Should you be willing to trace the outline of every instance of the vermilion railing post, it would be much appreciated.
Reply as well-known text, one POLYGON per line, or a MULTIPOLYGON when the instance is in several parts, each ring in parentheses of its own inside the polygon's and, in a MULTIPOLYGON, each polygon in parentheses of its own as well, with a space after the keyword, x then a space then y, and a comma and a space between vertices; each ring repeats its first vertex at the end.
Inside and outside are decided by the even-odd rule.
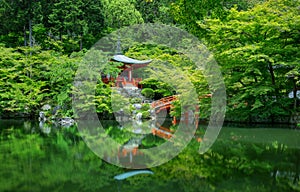
POLYGON ((195 122, 196 130, 198 128, 199 120, 199 113, 200 115, 199 105, 196 105, 195 108, 195 122))

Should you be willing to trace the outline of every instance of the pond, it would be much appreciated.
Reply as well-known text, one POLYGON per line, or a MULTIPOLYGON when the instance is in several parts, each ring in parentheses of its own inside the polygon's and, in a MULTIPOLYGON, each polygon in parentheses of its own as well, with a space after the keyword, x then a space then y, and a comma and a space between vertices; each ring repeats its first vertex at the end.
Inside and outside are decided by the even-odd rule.
MULTIPOLYGON (((92 151, 83 140, 76 126, 66 127, 58 127, 53 125, 41 126, 39 122, 18 120, 0 120, 1 131, 0 144, 0 191, 102 191, 106 192, 127 191, 134 192, 141 191, 145 192, 162 191, 190 192, 209 191, 300 191, 299 177, 300 173, 300 130, 285 128, 272 128, 265 126, 256 127, 248 126, 224 126, 213 146, 205 154, 199 154, 198 150, 206 125, 200 123, 195 136, 184 150, 171 160, 163 164, 149 169, 155 174, 142 174, 133 176, 121 181, 116 181, 113 177, 132 170, 113 165, 103 160, 92 151)), ((140 129, 136 129, 134 124, 120 124, 114 121, 103 121, 102 124, 108 134, 123 146, 118 157, 120 162, 125 159, 131 164, 140 152, 131 150, 123 151, 125 145, 135 137, 134 148, 149 148, 161 145, 169 139, 168 132, 176 131, 176 126, 167 123, 160 127, 156 127, 156 132, 152 129, 142 133, 150 125, 143 123, 139 124, 140 129)))

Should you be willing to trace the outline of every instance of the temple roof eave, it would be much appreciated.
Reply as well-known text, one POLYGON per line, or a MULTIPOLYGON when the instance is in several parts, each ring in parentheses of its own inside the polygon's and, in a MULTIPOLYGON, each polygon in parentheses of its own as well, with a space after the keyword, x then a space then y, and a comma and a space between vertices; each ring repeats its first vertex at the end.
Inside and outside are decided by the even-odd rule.
POLYGON ((148 64, 153 61, 151 60, 139 60, 130 58, 124 55, 118 54, 119 55, 114 55, 112 59, 114 61, 121 62, 127 64, 148 64))

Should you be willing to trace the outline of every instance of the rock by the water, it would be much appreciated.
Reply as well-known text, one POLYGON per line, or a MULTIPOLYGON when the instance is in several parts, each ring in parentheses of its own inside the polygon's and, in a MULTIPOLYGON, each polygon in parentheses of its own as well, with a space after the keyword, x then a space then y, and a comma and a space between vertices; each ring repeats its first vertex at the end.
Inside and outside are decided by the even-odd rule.
POLYGON ((57 106, 53 108, 52 115, 56 115, 57 111, 62 108, 60 107, 62 106, 57 106))
POLYGON ((74 125, 75 121, 71 118, 70 117, 66 117, 64 118, 60 118, 58 122, 61 126, 68 127, 74 125))
POLYGON ((42 132, 46 134, 50 134, 51 130, 51 127, 48 125, 44 123, 46 122, 40 121, 39 123, 39 127, 42 132))
POLYGON ((142 108, 142 105, 140 104, 133 104, 134 107, 136 107, 134 108, 138 110, 142 108))
POLYGON ((46 105, 43 105, 41 109, 44 111, 50 110, 51 108, 52 107, 48 104, 44 104, 46 105))
POLYGON ((142 118, 142 113, 137 113, 136 118, 137 120, 141 120, 142 118))
POLYGON ((46 120, 45 113, 42 111, 40 111, 39 114, 39 121, 41 121, 45 122, 46 120))

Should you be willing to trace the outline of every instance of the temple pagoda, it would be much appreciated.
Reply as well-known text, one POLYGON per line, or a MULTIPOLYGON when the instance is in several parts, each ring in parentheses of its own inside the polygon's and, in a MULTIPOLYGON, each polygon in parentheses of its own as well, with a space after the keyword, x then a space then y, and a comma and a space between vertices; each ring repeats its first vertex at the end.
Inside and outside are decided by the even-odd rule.
POLYGON ((121 71, 118 75, 119 76, 115 79, 109 76, 103 77, 102 76, 102 80, 105 84, 106 83, 114 81, 116 86, 119 87, 135 87, 140 88, 139 82, 142 81, 142 78, 134 78, 133 75, 133 71, 136 69, 140 68, 145 67, 150 63, 153 61, 151 60, 138 60, 131 58, 128 57, 122 54, 116 54, 111 58, 111 62, 120 62, 124 64, 120 67, 121 71))

